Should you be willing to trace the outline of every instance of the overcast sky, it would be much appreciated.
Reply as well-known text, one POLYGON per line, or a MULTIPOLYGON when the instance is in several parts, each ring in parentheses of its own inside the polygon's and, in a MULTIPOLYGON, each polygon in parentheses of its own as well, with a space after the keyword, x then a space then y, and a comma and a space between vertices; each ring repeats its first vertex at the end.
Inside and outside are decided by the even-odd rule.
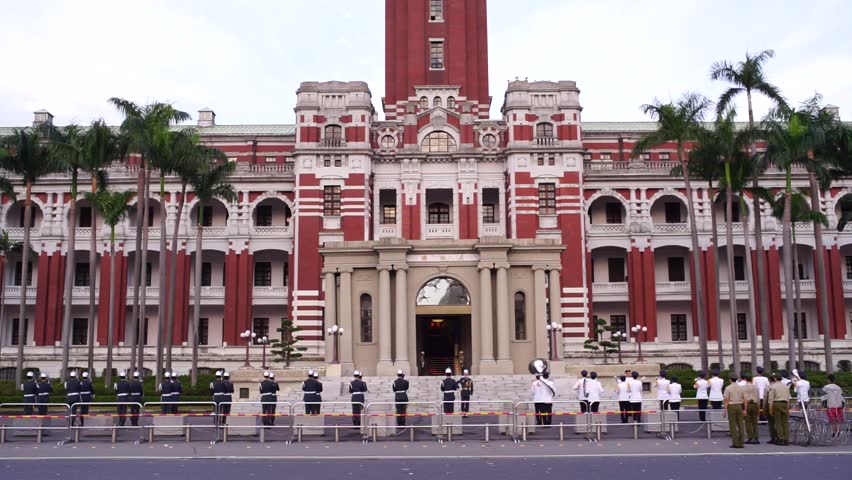
MULTIPOLYGON (((170 101, 196 117, 196 110, 208 106, 217 112, 217 124, 292 123, 296 89, 302 80, 363 80, 369 83, 377 110, 384 92, 384 0, 173 1, 28 1, 0 0, 3 21, 0 38, 3 66, 0 78, 0 126, 29 125, 34 110, 46 108, 55 115, 57 124, 86 123, 100 116, 115 124, 121 118, 105 101, 113 95, 138 101, 170 101)), ((623 0, 488 0, 490 75, 493 117, 498 117, 507 80, 517 77, 539 80, 575 80, 581 90, 584 120, 609 121, 643 120, 639 105, 660 98, 666 100, 693 89, 715 99, 724 87, 707 79, 708 66, 717 59, 741 60, 745 52, 773 48, 777 56, 767 65, 767 74, 791 102, 799 102, 819 91, 828 103, 839 105, 842 118, 852 120, 852 3, 841 0, 780 1, 776 0, 623 0)), ((757 102, 758 115, 766 110, 765 102, 757 102)))

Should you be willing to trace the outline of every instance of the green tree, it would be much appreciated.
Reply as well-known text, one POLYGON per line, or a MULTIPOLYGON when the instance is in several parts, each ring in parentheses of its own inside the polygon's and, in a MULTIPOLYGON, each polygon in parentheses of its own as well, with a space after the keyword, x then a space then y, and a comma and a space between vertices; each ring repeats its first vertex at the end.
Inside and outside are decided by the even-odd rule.
POLYGON ((640 139, 634 147, 634 154, 639 154, 655 146, 670 142, 675 143, 686 190, 689 226, 692 246, 693 259, 696 271, 693 276, 695 280, 695 301, 697 305, 697 321, 699 329, 699 343, 702 368, 706 370, 708 365, 707 341, 704 298, 700 253, 691 179, 686 151, 687 142, 695 139, 702 128, 702 120, 710 105, 709 100, 697 93, 686 93, 674 103, 662 103, 657 100, 652 104, 643 105, 642 109, 646 115, 657 121, 657 130, 640 139))
MULTIPOLYGON (((105 384, 108 389, 112 384, 113 340, 115 309, 115 269, 116 265, 115 254, 115 227, 128 215, 130 208, 130 202, 136 194, 132 191, 125 191, 121 192, 105 190, 101 190, 95 193, 87 193, 86 197, 96 209, 100 212, 110 229, 110 260, 109 291, 105 293, 109 296, 109 308, 107 338, 107 355, 105 372, 105 384)), ((104 291, 99 293, 103 297, 104 291)))
POLYGON ((272 344, 271 354, 275 357, 272 361, 277 362, 283 362, 285 367, 289 367, 291 361, 301 357, 306 348, 297 346, 298 340, 296 333, 301 331, 290 318, 282 318, 280 327, 275 331, 279 332, 279 339, 272 344))
POLYGON ((593 336, 584 341, 584 348, 594 352, 601 352, 603 355, 603 359, 605 366, 608 362, 609 355, 613 354, 617 352, 618 345, 614 342, 605 338, 604 334, 607 332, 611 333, 616 331, 617 327, 607 325, 606 321, 595 316, 593 319, 594 327, 593 336))
MULTIPOLYGON (((746 53, 745 60, 735 63, 725 61, 715 62, 710 68, 710 79, 725 81, 731 85, 720 97, 716 107, 718 115, 725 112, 737 96, 745 93, 748 107, 749 128, 755 128, 752 100, 753 94, 761 94, 779 105, 787 105, 778 88, 769 82, 764 72, 764 64, 775 55, 773 50, 764 50, 755 55, 746 53)), ((758 282, 757 287, 760 292, 759 309, 762 332, 769 332, 768 296, 762 293, 769 291, 766 275, 761 220, 760 200, 754 196, 752 209, 754 213, 757 278, 758 282)), ((762 334, 763 363, 767 366, 771 365, 770 339, 768 334, 762 334)), ((759 189, 759 172, 755 172, 752 177, 752 189, 759 189)), ((753 142, 749 149, 754 157, 757 152, 756 146, 753 142)))
POLYGON ((201 294, 201 269, 203 258, 203 226, 204 210, 215 197, 233 203, 237 197, 236 191, 230 181, 230 176, 235 170, 236 164, 225 160, 224 162, 209 160, 199 163, 189 179, 191 185, 198 201, 198 212, 196 228, 196 240, 194 274, 195 280, 195 288, 194 307, 191 338, 192 346, 192 358, 191 385, 195 385, 197 381, 198 359, 198 325, 200 320, 201 294))

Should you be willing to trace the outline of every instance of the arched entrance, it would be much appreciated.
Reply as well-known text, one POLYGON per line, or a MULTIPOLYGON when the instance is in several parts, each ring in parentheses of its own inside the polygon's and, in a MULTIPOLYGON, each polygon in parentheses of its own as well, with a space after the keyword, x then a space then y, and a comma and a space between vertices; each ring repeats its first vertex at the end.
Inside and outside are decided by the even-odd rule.
POLYGON ((462 283, 451 277, 438 277, 427 282, 418 292, 416 299, 417 345, 418 357, 417 362, 419 375, 442 375, 447 367, 451 367, 456 374, 463 368, 470 368, 471 360, 471 301, 469 293, 462 283))

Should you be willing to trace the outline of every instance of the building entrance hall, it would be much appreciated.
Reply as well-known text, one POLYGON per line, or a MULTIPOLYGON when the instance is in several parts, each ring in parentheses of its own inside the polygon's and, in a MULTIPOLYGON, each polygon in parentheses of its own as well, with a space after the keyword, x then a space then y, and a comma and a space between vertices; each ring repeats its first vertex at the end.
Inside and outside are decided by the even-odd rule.
POLYGON ((457 280, 447 277, 439 277, 429 281, 419 290, 416 301, 416 314, 418 365, 418 375, 443 375, 447 366, 453 369, 454 374, 459 374, 463 368, 470 368, 471 354, 471 329, 470 296, 466 288, 457 280))

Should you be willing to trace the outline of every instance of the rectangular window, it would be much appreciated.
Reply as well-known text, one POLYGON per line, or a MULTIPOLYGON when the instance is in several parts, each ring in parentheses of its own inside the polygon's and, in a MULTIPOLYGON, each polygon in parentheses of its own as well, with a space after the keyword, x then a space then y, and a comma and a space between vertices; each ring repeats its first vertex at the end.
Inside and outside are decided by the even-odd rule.
POLYGON ((227 161, 230 163, 236 163, 237 161, 237 157, 227 157, 227 161))
POLYGON ((81 263, 79 262, 75 264, 74 282, 74 286, 79 287, 90 287, 89 267, 89 263, 81 263))
POLYGON ((337 167, 341 167, 342 165, 342 157, 338 156, 335 156, 334 159, 334 166, 337 167))
POLYGON ((271 281, 272 275, 270 262, 258 262, 255 264, 254 281, 254 286, 271 286, 271 281))
POLYGON ((253 331, 256 335, 254 340, 255 344, 260 344, 262 337, 267 336, 268 338, 269 330, 269 318, 253 318, 253 331))
POLYGON ((148 332, 149 319, 147 317, 143 319, 142 318, 143 323, 142 328, 142 344, 146 346, 149 345, 148 332))
POLYGON ((500 222, 498 206, 500 199, 499 189, 495 188, 482 188, 483 218, 483 224, 497 224, 500 222))
POLYGON ((667 257, 668 269, 668 277, 670 282, 685 282, 685 261, 683 257, 667 257))
MULTIPOLYGON (((15 270, 13 282, 15 286, 21 286, 22 262, 18 261, 15 266, 15 270)), ((32 286, 32 279, 33 275, 32 262, 28 262, 27 281, 26 286, 32 286)))
POLYGON ((622 204, 614 202, 609 202, 605 204, 606 222, 608 224, 623 224, 622 213, 622 204))
POLYGON ((88 318, 74 318, 72 326, 72 345, 77 346, 86 345, 88 337, 88 318))
POLYGON ((612 155, 609 153, 603 153, 600 155, 600 159, 604 161, 611 161, 612 159, 612 155))
POLYGON ((550 155, 548 157, 548 165, 551 166, 555 166, 555 157, 556 156, 550 155))
POLYGON ((801 280, 805 280, 809 279, 809 276, 804 264, 800 263, 799 265, 798 263, 798 271, 799 279, 801 280))
POLYGON ((88 228, 92 227, 92 207, 80 207, 79 212, 79 219, 78 226, 82 228, 88 228))
POLYGON ((625 258, 608 258, 608 277, 610 283, 621 283, 626 282, 625 265, 625 258))
POLYGON ((146 288, 151 286, 152 278, 152 264, 151 262, 147 262, 145 268, 145 284, 146 288))
POLYGON ((272 226, 272 205, 260 205, 262 206, 257 206, 255 210, 256 214, 255 225, 265 227, 272 226))
POLYGON ((540 166, 544 166, 544 155, 538 155, 537 158, 537 165, 540 166))
POLYGON ((204 227, 211 227, 213 224, 213 210, 211 206, 205 206, 201 220, 201 225, 204 227))
MULTIPOLYGON (((18 345, 20 332, 20 323, 18 318, 14 318, 12 321, 11 345, 18 345)), ((26 344, 26 339, 28 336, 29 319, 25 319, 24 324, 23 332, 24 344, 26 344)))
POLYGON ((807 316, 805 312, 794 312, 794 339, 799 339, 800 331, 803 339, 808 339, 807 326, 807 316))
POLYGON ((360 301, 360 341, 363 343, 372 343, 373 339, 373 327, 372 304, 372 297, 368 294, 361 294, 360 301))
POLYGON ((325 186, 323 190, 323 214, 326 216, 340 216, 341 210, 341 186, 325 186))
POLYGON ((543 183, 539 185, 539 215, 556 215, 556 188, 554 183, 543 183))
POLYGON ((527 340, 526 311, 526 295, 522 292, 516 292, 514 295, 514 305, 515 339, 519 341, 527 340))
POLYGON ((678 202, 667 202, 664 204, 665 212, 665 221, 669 224, 673 224, 682 223, 681 210, 681 204, 678 202))
POLYGON ((430 69, 436 70, 440 70, 444 68, 444 42, 441 40, 437 41, 430 41, 430 69))
POLYGON ((846 256, 845 258, 846 272, 846 279, 848 280, 852 280, 852 256, 846 256))
POLYGON ((148 221, 147 226, 150 228, 154 226, 154 221, 155 207, 153 206, 149 206, 148 209, 148 221))
POLYGON ((495 205, 491 204, 484 204, 482 207, 483 224, 494 224, 498 222, 496 218, 496 210, 495 205))
POLYGON ((209 345, 209 318, 199 318, 198 335, 198 344, 201 346, 205 346, 209 345))
POLYGON ((687 323, 685 314, 671 314, 671 329, 672 341, 687 341, 687 323))
POLYGON ((745 313, 736 313, 737 328, 737 332, 738 340, 748 340, 747 318, 745 313))
POLYGON ((277 160, 275 156, 267 156, 265 159, 266 163, 275 163, 277 160))
POLYGON ((212 286, 212 263, 208 262, 202 262, 201 269, 201 286, 212 286))
POLYGON ((430 0, 429 13, 429 17, 430 21, 443 21, 443 0, 430 0))
POLYGON ((660 153, 659 156, 659 160, 664 161, 668 161, 670 158, 670 154, 668 153, 660 153))
POLYGON ((735 280, 738 281, 746 281, 745 268, 745 256, 735 256, 734 260, 735 280))
POLYGON ((626 319, 626 315, 610 315, 610 326, 615 327, 618 331, 623 333, 627 331, 626 319))
POLYGON ((380 189, 379 194, 379 201, 381 209, 381 224, 388 225, 393 225, 397 223, 396 191, 395 189, 380 189))
POLYGON ((650 161, 651 159, 651 154, 649 153, 644 153, 640 154, 640 159, 644 161, 650 161))
POLYGON ((329 156, 324 156, 323 159, 323 166, 326 167, 330 167, 331 165, 331 157, 329 156))

